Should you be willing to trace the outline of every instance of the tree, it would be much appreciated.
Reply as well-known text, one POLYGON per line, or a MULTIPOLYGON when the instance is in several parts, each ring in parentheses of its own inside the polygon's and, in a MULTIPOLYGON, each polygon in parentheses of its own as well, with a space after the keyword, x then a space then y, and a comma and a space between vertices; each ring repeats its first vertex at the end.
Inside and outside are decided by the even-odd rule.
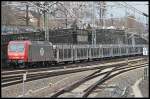
POLYGON ((4 3, 3 1, 2 10, 1 8, 2 13, 1 11, 2 19, 2 24, 7 26, 9 25, 13 25, 18 22, 17 21, 17 20, 14 13, 15 13, 11 8, 9 5, 8 6, 6 2, 4 3))
POLYGON ((106 11, 106 2, 105 1, 101 1, 96 4, 100 7, 98 7, 99 13, 98 12, 99 15, 101 26, 105 25, 104 24, 104 20, 103 19, 105 15, 106 11))
POLYGON ((77 22, 76 18, 71 26, 71 28, 76 29, 78 29, 77 22))

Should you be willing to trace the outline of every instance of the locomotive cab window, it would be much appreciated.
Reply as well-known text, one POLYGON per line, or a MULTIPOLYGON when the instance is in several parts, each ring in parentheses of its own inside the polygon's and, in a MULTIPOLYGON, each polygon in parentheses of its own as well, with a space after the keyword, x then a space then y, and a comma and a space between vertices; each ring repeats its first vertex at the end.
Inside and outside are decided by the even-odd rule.
POLYGON ((10 44, 8 47, 8 51, 15 52, 23 52, 24 50, 24 44, 18 43, 20 44, 10 44))

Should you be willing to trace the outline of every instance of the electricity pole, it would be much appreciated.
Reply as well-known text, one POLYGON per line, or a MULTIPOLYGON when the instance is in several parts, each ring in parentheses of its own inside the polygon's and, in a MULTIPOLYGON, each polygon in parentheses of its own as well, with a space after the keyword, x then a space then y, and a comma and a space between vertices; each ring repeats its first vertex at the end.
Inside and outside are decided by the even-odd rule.
POLYGON ((95 10, 94 1, 93 3, 93 17, 92 22, 93 20, 92 24, 93 22, 92 35, 92 45, 96 45, 96 32, 94 24, 95 26, 95 18, 94 14, 95 10))
MULTIPOLYGON (((44 26, 45 36, 45 40, 48 41, 49 41, 49 36, 48 23, 48 13, 46 9, 45 8, 43 12, 44 16, 44 26)), ((47 2, 45 2, 44 5, 45 7, 47 4, 47 2)))
POLYGON ((29 16, 28 11, 29 13, 28 8, 29 10, 29 5, 27 3, 26 8, 26 26, 30 25, 29 24, 29 16))

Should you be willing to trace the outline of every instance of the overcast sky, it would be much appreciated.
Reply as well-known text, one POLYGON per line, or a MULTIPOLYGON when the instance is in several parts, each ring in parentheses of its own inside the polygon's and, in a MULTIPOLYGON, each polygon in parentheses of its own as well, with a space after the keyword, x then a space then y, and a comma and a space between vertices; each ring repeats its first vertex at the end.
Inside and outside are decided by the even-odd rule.
MULTIPOLYGON (((108 0, 107 5, 115 5, 113 7, 109 6, 107 8, 107 12, 106 17, 111 17, 111 13, 113 16, 113 18, 117 18, 126 16, 126 8, 124 6, 122 6, 126 4, 123 3, 126 3, 132 6, 133 7, 134 7, 138 10, 147 14, 149 14, 148 11, 148 5, 145 5, 149 3, 145 1, 141 2, 133 2, 135 1, 130 2, 126 2, 122 1, 118 2, 112 2, 114 1, 110 2, 108 0), (123 4, 123 5, 119 6, 118 4, 123 4)), ((134 10, 128 9, 127 10, 128 15, 133 15, 137 18, 135 19, 144 23, 146 22, 146 17, 145 17, 142 15, 138 13, 133 11, 134 10)))
POLYGON ((147 14, 148 14, 148 5, 145 5, 149 3, 145 1, 141 2, 143 1, 139 2, 125 2, 133 6, 137 9, 147 14))

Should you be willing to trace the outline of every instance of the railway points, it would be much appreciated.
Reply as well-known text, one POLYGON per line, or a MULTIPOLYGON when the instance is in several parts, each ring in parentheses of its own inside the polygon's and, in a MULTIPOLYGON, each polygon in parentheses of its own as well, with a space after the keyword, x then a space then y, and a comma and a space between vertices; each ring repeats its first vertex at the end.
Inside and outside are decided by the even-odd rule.
MULTIPOLYGON (((42 92, 40 91, 36 90, 38 91, 33 91, 33 92, 35 95, 33 95, 33 97, 35 96, 35 98, 37 94, 36 93, 40 93, 42 92), (34 93, 34 92, 35 92, 35 93, 34 93)), ((18 85, 13 85, 13 86, 6 87, 6 89, 8 88, 12 88, 10 87, 14 88, 12 87, 14 86, 18 86, 22 84, 16 84, 18 85)), ((139 60, 142 60, 140 59, 134 59, 137 60, 139 63, 139 60)), ((107 66, 110 64, 110 65, 112 64, 108 63, 105 64, 106 65, 107 64, 107 66)), ((133 62, 134 58, 132 61, 130 59, 129 61, 133 62)), ((56 79, 58 77, 59 79, 59 76, 56 76, 56 79)), ((29 82, 25 82, 27 83, 31 83, 31 81, 29 82)), ((86 74, 85 72, 85 76, 88 76, 86 74)), ((35 80, 35 82, 38 81, 38 80, 35 80)), ((73 78, 74 79, 72 76, 70 79, 73 78)), ((44 89, 43 92, 44 93, 45 93, 44 89)), ((48 93, 50 91, 46 92, 48 91, 45 92, 48 93)), ((68 78, 67 82, 69 80, 68 78)), ((39 95, 43 96, 41 94, 39 95)), ((119 62, 122 63, 124 62, 119 62)), ((136 63, 131 63, 134 64, 136 63)), ((90 69, 89 72, 91 71, 90 69)), ((65 82, 64 84, 66 85, 65 82)), ((138 64, 137 62, 136 64, 138 64)), ((76 74, 78 74, 77 72, 76 74)), ((67 75, 69 75, 68 73, 67 75)), ((51 78, 50 76, 49 78, 51 78)), ((46 77, 45 79, 47 79, 46 77)), ((5 87, 3 88, 5 89, 5 87)), ((49 96, 48 94, 47 96, 49 96)), ((115 63, 114 62, 114 64, 115 64, 115 63)), ((117 64, 117 63, 116 62, 116 64, 117 64)), ((132 65, 131 64, 131 66, 132 66, 132 65)), ((94 71, 95 71, 95 70, 94 69, 94 71)), ((103 72, 104 72, 104 71, 103 70, 103 72)), ((55 79, 55 76, 54 77, 55 79)), ((65 77, 65 76, 64 75, 64 77, 65 77)), ((53 77, 52 76, 52 78, 53 78, 53 77)), ((60 76, 60 78, 61 78, 61 77, 60 76)), ((39 80, 39 81, 40 81, 41 80, 39 80)), ((34 82, 34 81, 33 80, 33 82, 34 82)), ((68 82, 68 84, 69 84, 69 83, 68 82)), ((53 86, 53 85, 52 84, 52 86, 53 86)), ((56 87, 56 86, 55 85, 55 87, 56 87)), ((58 87, 58 86, 57 85, 57 87, 58 87)), ((18 88, 18 90, 19 90, 19 89, 18 88)), ((40 90, 40 89, 39 88, 39 90, 40 90)), ((41 88, 41 90, 42 90, 42 89, 41 88)), ((54 89, 53 88, 53 90, 54 90, 54 89)), ((30 96, 30 95, 29 94, 29 96, 30 96)), ((31 96, 31 97, 32 97, 32 96, 31 96)))

